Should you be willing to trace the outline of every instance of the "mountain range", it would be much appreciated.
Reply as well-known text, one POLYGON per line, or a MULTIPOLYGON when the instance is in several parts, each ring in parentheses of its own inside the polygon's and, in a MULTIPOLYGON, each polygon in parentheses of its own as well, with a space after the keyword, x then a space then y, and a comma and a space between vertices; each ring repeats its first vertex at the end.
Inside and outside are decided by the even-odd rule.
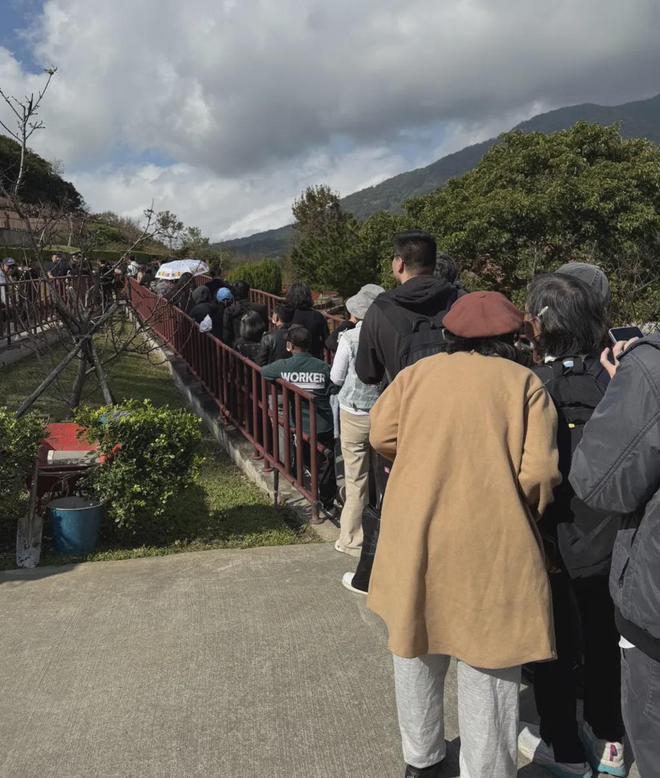
MULTIPOLYGON (((497 142, 497 138, 492 138, 443 157, 427 166, 403 173, 344 197, 341 202, 343 208, 362 220, 380 210, 396 212, 401 209, 405 201, 411 197, 426 194, 442 186, 452 178, 459 177, 475 167, 491 147, 497 142)), ((613 106, 604 106, 588 103, 566 107, 537 115, 512 129, 524 132, 540 132, 546 134, 570 128, 578 121, 586 121, 602 125, 619 123, 624 137, 644 137, 660 145, 660 94, 652 98, 613 106)), ((229 250, 240 258, 282 257, 291 249, 295 234, 292 224, 241 238, 225 241, 215 245, 229 250)))

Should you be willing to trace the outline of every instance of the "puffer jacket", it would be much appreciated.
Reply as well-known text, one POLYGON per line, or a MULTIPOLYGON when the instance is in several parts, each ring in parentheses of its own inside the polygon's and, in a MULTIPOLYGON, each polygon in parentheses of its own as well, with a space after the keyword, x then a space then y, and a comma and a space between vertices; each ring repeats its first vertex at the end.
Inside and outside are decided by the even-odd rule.
POLYGON ((622 357, 619 368, 602 401, 585 427, 583 437, 573 456, 570 481, 577 495, 594 509, 625 514, 614 548, 610 578, 610 588, 616 609, 617 625, 623 637, 656 661, 660 661, 660 334, 647 337, 634 344, 622 357))

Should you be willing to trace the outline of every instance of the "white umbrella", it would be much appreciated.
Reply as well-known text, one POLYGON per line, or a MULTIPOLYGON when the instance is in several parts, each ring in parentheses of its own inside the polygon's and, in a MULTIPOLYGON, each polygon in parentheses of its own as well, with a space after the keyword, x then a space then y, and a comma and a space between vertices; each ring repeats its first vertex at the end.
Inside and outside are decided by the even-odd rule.
POLYGON ((207 274, 209 271, 208 265, 203 261, 196 259, 183 259, 169 262, 162 264, 156 274, 156 279, 177 280, 185 273, 190 273, 193 275, 207 274))

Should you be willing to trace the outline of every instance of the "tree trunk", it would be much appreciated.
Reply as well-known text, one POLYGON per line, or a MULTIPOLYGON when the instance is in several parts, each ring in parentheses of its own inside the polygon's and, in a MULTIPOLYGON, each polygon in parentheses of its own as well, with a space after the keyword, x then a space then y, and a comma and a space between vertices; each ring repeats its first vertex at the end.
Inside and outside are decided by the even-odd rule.
POLYGON ((103 366, 93 341, 90 341, 90 350, 94 367, 101 389, 105 403, 109 405, 114 404, 114 399, 109 386, 106 375, 104 366, 103 366))
POLYGON ((19 418, 26 413, 35 402, 64 370, 93 336, 94 332, 100 328, 114 313, 118 307, 118 303, 114 303, 94 324, 91 328, 88 333, 79 339, 74 347, 51 372, 41 383, 20 405, 16 413, 16 417, 19 418))
POLYGON ((20 148, 20 160, 19 169, 14 188, 14 196, 18 197, 24 173, 25 159, 27 144, 27 122, 29 117, 27 117, 25 108, 23 108, 23 117, 22 132, 20 148))
POLYGON ((80 404, 82 393, 87 377, 87 367, 88 361, 86 353, 87 349, 83 349, 83 352, 80 357, 80 362, 77 375, 73 386, 71 398, 69 404, 72 409, 76 409, 80 404))
POLYGON ((24 414, 50 385, 64 370, 68 365, 77 355, 83 346, 82 340, 73 348, 41 383, 21 404, 16 412, 16 417, 19 418, 24 414))

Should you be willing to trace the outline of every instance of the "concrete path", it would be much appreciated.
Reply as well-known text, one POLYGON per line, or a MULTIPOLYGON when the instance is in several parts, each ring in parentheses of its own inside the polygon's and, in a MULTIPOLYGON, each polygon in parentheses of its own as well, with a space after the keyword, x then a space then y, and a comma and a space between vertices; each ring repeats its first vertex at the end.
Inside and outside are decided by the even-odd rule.
MULTIPOLYGON (((325 544, 244 551, 201 552, 161 558, 0 573, 0 777, 5 778, 186 778, 190 777, 347 778, 401 778, 403 770, 393 702, 391 666, 381 622, 367 610, 365 599, 342 589, 339 577, 354 562, 325 544)), ((447 737, 452 742, 445 776, 458 776, 455 679, 452 673, 447 690, 447 737)), ((526 766, 519 773, 526 778, 547 778, 546 772, 526 766)), ((529 708, 530 693, 523 692, 523 703, 529 708)))

